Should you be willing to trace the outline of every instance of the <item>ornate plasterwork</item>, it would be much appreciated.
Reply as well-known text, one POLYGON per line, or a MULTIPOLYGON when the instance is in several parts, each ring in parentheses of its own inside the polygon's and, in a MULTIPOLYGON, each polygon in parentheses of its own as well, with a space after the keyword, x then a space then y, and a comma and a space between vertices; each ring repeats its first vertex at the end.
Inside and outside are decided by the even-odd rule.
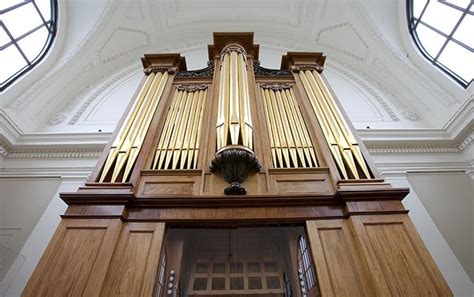
POLYGON ((316 36, 316 42, 324 46, 340 52, 346 55, 356 59, 360 61, 364 61, 368 56, 368 50, 369 48, 365 40, 361 36, 354 28, 352 24, 348 22, 344 22, 328 27, 324 28, 319 31, 316 36), (330 38, 325 38, 328 34, 332 34, 330 38), (347 38, 352 38, 352 41, 348 41, 347 38), (350 47, 347 45, 350 43, 350 47))
POLYGON ((79 108, 74 114, 70 120, 69 119, 68 125, 74 125, 79 119, 88 107, 106 90, 117 82, 121 80, 131 74, 140 70, 141 66, 136 63, 131 64, 125 70, 116 75, 111 78, 108 74, 101 77, 96 84, 92 84, 68 103, 66 106, 57 113, 48 121, 48 125, 52 126, 61 124, 65 120, 70 116, 70 114, 79 103, 83 102, 79 108), (103 80, 107 78, 109 78, 104 84, 103 80), (96 90, 91 94, 89 93, 96 88, 96 90), (99 88, 98 87, 99 84, 103 84, 99 88), (84 101, 85 97, 87 99, 84 101))
MULTIPOLYGON (((377 80, 371 79, 367 73, 361 71, 357 71, 356 73, 361 75, 366 81, 372 81, 377 87, 377 89, 381 91, 400 112, 404 118, 410 121, 416 122, 421 120, 420 116, 413 110, 409 108, 400 100, 397 97, 388 87, 377 80)), ((336 63, 345 66, 341 67, 330 62, 325 65, 332 65, 329 67, 334 67, 333 69, 343 74, 357 82, 365 89, 370 93, 370 89, 364 81, 351 74, 352 73, 346 69, 349 69, 355 72, 355 70, 350 65, 339 62, 336 63), (366 85, 367 87, 362 86, 366 85)), ((384 100, 380 97, 374 97, 384 108, 388 113, 389 111, 386 107, 390 108, 384 100)), ((373 90, 371 91, 376 94, 373 90)))
POLYGON ((0 156, 5 157, 7 157, 9 153, 9 152, 6 146, 0 143, 0 156))
POLYGON ((120 26, 115 28, 106 40, 99 49, 97 53, 101 60, 102 64, 108 63, 117 59, 130 53, 146 47, 151 44, 151 38, 148 32, 137 29, 120 26), (115 43, 121 44, 121 40, 126 38, 128 40, 127 44, 129 47, 124 47, 119 50, 116 49, 116 45, 112 44, 115 43), (117 52, 113 54, 109 52, 117 52))
POLYGON ((79 158, 79 159, 84 158, 99 158, 103 150, 72 150, 38 149, 39 150, 13 151, 8 153, 6 157, 9 158, 62 158, 66 159, 79 158))
POLYGON ((331 62, 327 62, 326 67, 330 69, 339 73, 355 82, 372 96, 380 105, 393 121, 401 121, 395 113, 382 97, 375 91, 363 80, 346 69, 336 64, 331 62))

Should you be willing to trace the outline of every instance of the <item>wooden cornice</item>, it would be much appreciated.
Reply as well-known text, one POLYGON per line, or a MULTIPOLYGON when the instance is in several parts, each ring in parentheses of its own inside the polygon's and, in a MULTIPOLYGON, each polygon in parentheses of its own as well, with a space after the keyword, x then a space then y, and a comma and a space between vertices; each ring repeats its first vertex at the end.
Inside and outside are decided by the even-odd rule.
POLYGON ((177 71, 186 71, 187 69, 185 57, 184 57, 177 53, 167 53, 165 54, 145 54, 141 59, 143 67, 145 72, 148 70, 157 69, 160 71, 169 71, 169 69, 176 68, 177 71))
POLYGON ((281 70, 298 70, 302 69, 313 68, 319 72, 322 72, 323 70, 326 57, 320 52, 288 52, 286 55, 282 56, 281 70))
POLYGON ((213 45, 208 45, 208 50, 209 60, 214 60, 215 56, 220 56, 221 52, 227 45, 232 44, 238 44, 244 48, 248 55, 252 55, 254 60, 258 60, 259 52, 259 45, 254 44, 254 32, 214 32, 213 35, 213 45))

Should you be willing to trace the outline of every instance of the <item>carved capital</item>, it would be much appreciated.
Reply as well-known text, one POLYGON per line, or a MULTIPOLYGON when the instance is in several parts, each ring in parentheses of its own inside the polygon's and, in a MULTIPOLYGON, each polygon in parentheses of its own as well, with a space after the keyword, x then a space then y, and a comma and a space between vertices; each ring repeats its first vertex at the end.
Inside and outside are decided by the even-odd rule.
POLYGON ((269 89, 275 91, 280 91, 285 89, 289 89, 291 88, 291 84, 289 83, 263 83, 259 86, 264 89, 269 89))
POLYGON ((180 91, 184 91, 189 93, 190 92, 195 92, 201 90, 205 90, 209 87, 207 85, 203 84, 198 85, 194 85, 188 84, 190 85, 180 85, 176 86, 176 89, 180 91))
POLYGON ((174 74, 178 72, 178 68, 177 67, 173 67, 155 66, 151 66, 153 67, 148 67, 143 70, 146 75, 148 75, 152 73, 165 72, 169 73, 170 74, 174 74))
POLYGON ((236 52, 242 54, 242 57, 243 55, 245 62, 247 58, 247 52, 242 47, 236 46, 227 46, 229 47, 225 47, 221 52, 221 53, 220 57, 222 62, 225 55, 226 54, 233 52, 236 52))
POLYGON ((289 67, 292 72, 306 71, 307 70, 314 71, 314 70, 318 72, 318 73, 322 73, 324 69, 322 66, 316 65, 293 65, 289 67))

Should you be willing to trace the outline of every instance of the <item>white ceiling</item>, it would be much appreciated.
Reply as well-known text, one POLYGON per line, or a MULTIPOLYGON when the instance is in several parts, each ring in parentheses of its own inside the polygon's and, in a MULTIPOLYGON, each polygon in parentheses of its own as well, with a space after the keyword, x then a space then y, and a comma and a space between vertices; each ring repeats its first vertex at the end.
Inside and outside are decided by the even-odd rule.
MULTIPOLYGON (((199 1, 185 0, 170 1, 134 0, 102 1, 92 0, 60 0, 60 17, 59 32, 52 51, 39 67, 5 91, 0 102, 3 113, 22 132, 51 131, 51 127, 81 115, 94 100, 104 98, 119 82, 127 87, 113 96, 128 96, 140 74, 139 58, 145 53, 178 52, 186 56, 189 68, 205 67, 207 54, 206 45, 212 42, 212 31, 252 31, 261 47, 260 58, 263 66, 277 68, 281 55, 290 50, 321 51, 328 57, 326 74, 336 91, 353 121, 381 128, 420 128, 441 127, 472 93, 459 87, 434 69, 418 55, 411 44, 406 30, 404 1, 392 0, 317 0, 262 0, 258 1, 204 0, 199 1), (376 116, 359 109, 357 93, 369 103, 363 107, 381 110, 376 116), (372 122, 385 121, 382 125, 372 122)), ((124 104, 108 111, 117 114, 108 118, 107 129, 112 129, 129 98, 116 99, 124 104)), ((52 130, 57 131, 83 131, 63 125, 52 130)))

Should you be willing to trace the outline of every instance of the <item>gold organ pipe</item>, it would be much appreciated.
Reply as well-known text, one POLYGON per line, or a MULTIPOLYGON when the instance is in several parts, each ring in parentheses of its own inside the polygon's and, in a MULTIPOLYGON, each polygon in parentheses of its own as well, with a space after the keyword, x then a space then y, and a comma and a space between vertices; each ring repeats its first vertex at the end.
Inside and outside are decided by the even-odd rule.
POLYGON ((139 110, 140 110, 142 105, 143 105, 144 99, 153 81, 155 74, 151 73, 147 78, 144 84, 139 92, 135 101, 132 106, 131 111, 128 115, 124 123, 120 129, 112 145, 103 168, 101 175, 98 182, 103 182, 105 178, 109 172, 118 154, 119 149, 128 133, 133 121, 135 121, 139 110))
POLYGON ((243 145, 250 148, 253 148, 253 126, 251 116, 248 81, 247 69, 244 57, 240 54, 238 57, 240 65, 239 70, 239 81, 242 87, 240 93, 242 96, 241 104, 243 105, 241 113, 241 124, 242 136, 243 145))
POLYGON ((314 146, 312 144, 306 125, 304 121, 300 110, 296 102, 296 97, 292 89, 288 90, 284 90, 288 98, 292 98, 291 102, 292 110, 296 116, 298 128, 300 132, 301 138, 303 142, 304 151, 307 159, 311 167, 318 167, 318 164, 314 150, 314 146))
POLYGON ((324 135, 326 140, 327 141, 335 162, 342 174, 344 179, 348 179, 347 171, 346 171, 339 147, 339 145, 334 137, 333 133, 328 124, 324 116, 316 96, 312 89, 304 71, 300 71, 299 75, 305 90, 309 97, 312 108, 315 113, 324 135))
POLYGON ((273 112, 273 108, 271 104, 270 99, 269 90, 265 89, 263 92, 266 104, 268 105, 267 109, 270 121, 271 126, 273 131, 274 139, 274 144, 277 158, 278 162, 278 167, 282 168, 283 166, 284 168, 284 162, 283 158, 281 141, 280 140, 281 136, 281 132, 277 127, 275 116, 273 112))
POLYGON ((280 142, 280 146, 283 156, 283 161, 284 159, 286 165, 285 166, 282 162, 282 167, 290 167, 290 158, 288 146, 287 137, 285 132, 283 126, 282 120, 279 114, 278 109, 276 106, 276 98, 274 92, 270 91, 267 93, 269 94, 269 98, 268 102, 270 103, 271 108, 279 135, 280 142))
POLYGON ((227 145, 229 120, 229 93, 228 83, 229 61, 229 55, 224 55, 223 60, 221 66, 221 72, 219 94, 219 101, 217 123, 216 127, 217 131, 217 148, 219 149, 227 145))
POLYGON ((199 142, 204 100, 208 90, 199 88, 194 89, 190 86, 190 90, 176 90, 172 100, 156 150, 153 164, 151 168, 160 170, 175 169, 195 169, 197 165, 197 161, 199 146, 199 142))
POLYGON ((108 174, 112 171, 110 182, 117 182, 118 177, 122 172, 122 178, 121 182, 126 182, 136 160, 152 117, 157 107, 165 87, 169 75, 160 73, 156 74, 152 73, 148 76, 144 86, 139 93, 138 98, 132 107, 132 110, 126 120, 112 146, 105 164, 99 181, 103 182, 108 174))
MULTIPOLYGON (((293 110, 290 105, 289 100, 287 97, 284 89, 283 89, 278 93, 281 93, 281 97, 284 105, 284 109, 286 112, 292 133, 295 143, 295 147, 300 161, 303 168, 307 167, 304 153, 303 148, 303 143, 300 136, 299 132, 299 128, 297 125, 297 121, 295 116, 294 118, 294 114, 293 110)), ((296 162, 296 167, 298 166, 298 162, 296 162)))
POLYGON ((328 122, 330 128, 333 132, 337 142, 340 148, 345 162, 350 171, 355 178, 359 180, 359 177, 355 162, 349 144, 343 134, 335 118, 335 115, 331 111, 327 103, 321 90, 317 84, 315 79, 311 71, 307 70, 306 69, 305 73, 308 80, 313 90, 320 105, 327 122, 328 122))
POLYGON ((273 85, 260 87, 263 99, 266 119, 268 128, 274 168, 297 168, 301 166, 304 168, 318 166, 313 146, 308 133, 307 128, 303 121, 301 113, 297 105, 292 88, 287 85, 281 85, 275 84, 273 85))
POLYGON ((132 170, 146 135, 148 129, 154 114, 159 103, 160 102, 169 76, 166 71, 164 74, 156 76, 161 76, 159 83, 150 103, 147 108, 144 116, 138 127, 137 132, 133 138, 132 145, 128 151, 128 157, 124 172, 122 178, 122 182, 126 182, 130 173, 132 170))
POLYGON ((231 143, 236 146, 239 142, 240 130, 240 104, 239 92, 238 67, 238 61, 237 52, 234 51, 230 53, 231 62, 230 63, 230 83, 229 87, 230 97, 230 133, 231 143))
POLYGON ((228 145, 243 145, 253 150, 253 130, 251 116, 248 79, 246 61, 246 57, 237 49, 229 49, 222 55, 219 91, 218 111, 216 127, 216 141, 218 150, 228 145))
POLYGON ((275 95, 277 105, 276 105, 282 122, 282 126, 285 134, 288 148, 290 155, 291 160, 293 163, 293 167, 298 168, 298 160, 296 146, 296 142, 293 135, 288 118, 288 112, 285 108, 282 97, 280 91, 273 92, 275 95))
POLYGON ((341 112, 335 103, 333 98, 330 93, 328 87, 320 76, 316 71, 313 71, 312 74, 316 82, 322 91, 322 92, 331 111, 334 115, 338 124, 341 129, 344 136, 349 144, 352 153, 363 172, 366 178, 370 179, 371 178, 369 170, 360 150, 360 148, 354 136, 351 132, 349 127, 347 123, 341 115, 341 112))
POLYGON ((181 153, 180 158, 179 156, 180 162, 179 169, 183 169, 187 160, 187 158, 189 147, 190 142, 189 138, 193 127, 192 126, 194 118, 195 109, 196 105, 196 101, 198 100, 198 96, 199 92, 197 91, 198 92, 193 92, 193 96, 191 98, 191 102, 188 102, 187 106, 190 106, 190 109, 187 114, 188 117, 187 122, 185 126, 184 133, 184 139, 181 146, 180 147, 181 153))
POLYGON ((178 132, 178 136, 175 144, 173 148, 173 156, 172 169, 177 169, 178 161, 179 161, 179 157, 182 151, 186 133, 187 135, 187 125, 189 121, 189 116, 190 110, 195 93, 196 92, 188 92, 188 95, 186 101, 184 110, 181 118, 180 127, 178 132))
POLYGON ((261 88, 262 97, 264 105, 265 111, 265 116, 269 133, 270 145, 270 146, 272 157, 273 166, 277 169, 277 160, 275 144, 275 135, 276 131, 274 131, 274 128, 270 121, 269 108, 265 94, 265 89, 261 88))
POLYGON ((173 133, 171 142, 169 148, 167 152, 165 163, 165 168, 169 168, 170 163, 171 165, 171 169, 176 169, 177 158, 180 152, 176 153, 177 145, 180 141, 183 134, 183 124, 186 119, 186 111, 187 103, 190 99, 193 93, 189 92, 186 92, 180 105, 176 121, 176 129, 173 133))
MULTIPOLYGON (((199 116, 197 120, 198 121, 197 130, 197 134, 194 147, 194 155, 192 169, 196 169, 197 168, 197 164, 199 153, 199 147, 201 134, 202 126, 202 122, 204 110, 204 106, 203 108, 205 98, 207 98, 207 89, 199 92, 201 93, 200 100, 199 108, 200 108, 199 112, 199 116)), ((190 162, 188 162, 188 167, 190 167, 190 162)))
POLYGON ((171 132, 172 119, 173 119, 176 113, 176 103, 179 102, 180 96, 181 98, 182 92, 180 91, 175 91, 171 104, 169 108, 160 138, 155 153, 155 155, 153 163, 152 168, 156 168, 160 160, 160 156, 163 150, 166 150, 167 144, 166 140, 168 139, 167 137, 171 132))
POLYGON ((163 169, 163 165, 167 154, 173 133, 176 132, 175 122, 179 109, 181 102, 185 96, 185 92, 181 91, 176 91, 175 94, 178 94, 176 98, 173 102, 173 106, 170 110, 167 116, 170 120, 166 127, 166 131, 163 131, 161 138, 163 141, 160 148, 159 157, 158 154, 158 150, 157 150, 154 164, 152 168, 159 169, 163 169))

